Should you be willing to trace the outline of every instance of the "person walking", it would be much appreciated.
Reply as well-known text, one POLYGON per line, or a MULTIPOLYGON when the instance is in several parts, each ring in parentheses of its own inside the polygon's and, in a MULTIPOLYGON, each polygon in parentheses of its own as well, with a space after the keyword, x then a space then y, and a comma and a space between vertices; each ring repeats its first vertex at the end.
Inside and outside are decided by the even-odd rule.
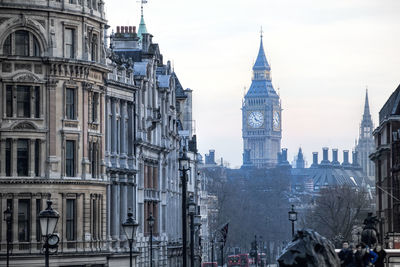
POLYGON ((374 250, 374 252, 379 256, 374 264, 375 267, 384 267, 385 262, 386 252, 382 247, 379 243, 374 250))
POLYGON ((347 267, 351 259, 351 253, 352 253, 350 249, 349 248, 349 243, 348 241, 344 241, 342 244, 342 248, 338 254, 340 260, 341 266, 342 267, 347 267))
POLYGON ((363 257, 364 267, 373 266, 373 265, 376 261, 378 259, 378 255, 367 246, 366 247, 362 249, 365 251, 363 257))

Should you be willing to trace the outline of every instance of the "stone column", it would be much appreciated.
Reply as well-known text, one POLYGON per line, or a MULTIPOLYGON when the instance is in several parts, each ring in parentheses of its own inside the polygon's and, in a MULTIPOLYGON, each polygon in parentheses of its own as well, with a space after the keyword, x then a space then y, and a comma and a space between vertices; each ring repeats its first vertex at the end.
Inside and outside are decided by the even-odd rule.
POLYGON ((119 198, 120 200, 119 193, 119 186, 117 182, 118 177, 117 174, 112 174, 111 177, 111 181, 112 185, 111 188, 112 192, 111 199, 111 235, 113 240, 118 241, 119 239, 119 207, 119 198))
POLYGON ((33 118, 35 117, 35 95, 34 86, 30 86, 30 117, 33 118))
POLYGON ((17 171, 17 147, 18 139, 14 138, 13 137, 11 144, 11 149, 12 153, 11 158, 12 156, 11 170, 11 174, 13 177, 17 177, 18 176, 17 171))
POLYGON ((6 149, 5 148, 6 144, 6 140, 4 139, 0 139, 0 163, 1 161, 0 168, 0 177, 4 177, 6 176, 5 167, 6 158, 5 153, 6 149))
POLYGON ((111 141, 111 152, 114 157, 116 153, 116 146, 117 142, 116 137, 117 139, 116 132, 117 129, 116 124, 116 101, 113 97, 111 100, 111 110, 112 114, 111 121, 111 127, 110 131, 111 141))
POLYGON ((31 177, 35 177, 35 139, 29 139, 29 170, 28 175, 31 177))
MULTIPOLYGON (((109 246, 111 239, 111 195, 111 186, 109 183, 107 186, 107 190, 106 207, 106 238, 109 246)), ((111 248, 109 247, 108 247, 109 249, 111 248)))
MULTIPOLYGON (((33 243, 37 242, 36 239, 37 238, 36 233, 36 218, 37 216, 36 211, 37 207, 36 202, 36 198, 31 198, 31 212, 30 216, 31 224, 31 242, 33 243)), ((36 250, 36 247, 34 246, 31 248, 34 250, 36 250)))
POLYGON ((18 199, 15 198, 15 195, 13 198, 12 216, 12 238, 13 242, 11 243, 17 243, 18 241, 18 199))
MULTIPOLYGON (((120 223, 124 222, 127 218, 127 203, 128 205, 127 194, 126 175, 121 175, 120 176, 120 219, 120 223), (123 183, 121 180, 121 176, 123 177, 123 183)), ((121 226, 120 229, 120 240, 126 240, 126 236, 121 226)))
POLYGON ((40 164, 39 170, 42 178, 45 177, 46 163, 46 140, 40 140, 40 157, 41 159, 39 164, 40 164))
POLYGON ((12 87, 12 102, 13 108, 12 106, 13 116, 14 118, 17 117, 17 87, 18 86, 14 85, 12 87))
POLYGON ((77 213, 76 228, 77 234, 78 248, 81 252, 82 251, 84 246, 82 241, 84 241, 84 228, 83 230, 84 224, 84 215, 83 211, 84 201, 84 194, 77 194, 76 203, 76 215, 77 213))

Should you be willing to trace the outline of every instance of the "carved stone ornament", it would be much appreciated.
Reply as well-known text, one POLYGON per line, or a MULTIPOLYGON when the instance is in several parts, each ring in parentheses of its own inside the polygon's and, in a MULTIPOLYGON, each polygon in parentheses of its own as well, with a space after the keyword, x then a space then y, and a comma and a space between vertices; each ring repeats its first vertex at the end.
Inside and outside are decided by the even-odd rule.
POLYGON ((22 74, 18 74, 13 77, 13 81, 16 82, 40 82, 40 79, 36 76, 32 74, 28 73, 24 73, 22 74))
POLYGON ((32 123, 26 122, 22 122, 13 127, 14 130, 35 130, 36 128, 32 123))

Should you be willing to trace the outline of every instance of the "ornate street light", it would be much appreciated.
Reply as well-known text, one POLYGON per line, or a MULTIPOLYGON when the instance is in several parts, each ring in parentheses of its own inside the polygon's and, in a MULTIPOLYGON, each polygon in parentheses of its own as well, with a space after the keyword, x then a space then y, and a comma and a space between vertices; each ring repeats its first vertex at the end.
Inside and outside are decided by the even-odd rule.
POLYGON ((153 250, 152 245, 153 233, 153 229, 155 221, 155 220, 151 213, 150 212, 150 216, 147 219, 148 224, 150 229, 150 267, 154 266, 153 265, 153 255, 152 257, 153 250))
POLYGON ((128 217, 124 223, 122 223, 122 227, 129 242, 130 254, 130 267, 132 267, 132 252, 133 242, 136 236, 136 231, 139 225, 135 219, 133 218, 133 214, 129 208, 128 217))
POLYGON ((12 211, 8 205, 7 208, 3 213, 4 216, 3 217, 6 224, 7 230, 6 228, 7 234, 6 238, 7 244, 7 262, 6 266, 9 267, 9 256, 11 237, 11 233, 12 215, 12 211))
POLYGON ((52 203, 52 201, 48 200, 47 203, 47 208, 39 213, 38 217, 39 217, 40 224, 41 230, 41 234, 45 239, 44 250, 45 248, 45 267, 49 267, 49 249, 52 248, 56 248, 58 244, 59 240, 59 239, 58 235, 54 234, 54 231, 56 227, 59 217, 59 213, 51 207, 52 203))
POLYGON ((179 169, 181 173, 182 196, 182 211, 181 209, 182 215, 182 249, 183 263, 182 267, 187 267, 187 217, 186 208, 187 188, 187 172, 189 171, 190 167, 190 160, 187 156, 186 149, 186 147, 183 147, 183 150, 178 160, 179 160, 179 169))
POLYGON ((191 222, 190 227, 190 232, 191 236, 190 249, 191 253, 190 257, 191 263, 191 267, 194 267, 194 216, 196 212, 196 208, 197 206, 194 200, 194 196, 190 194, 188 206, 188 210, 190 217, 191 222))
POLYGON ((297 213, 294 209, 294 205, 291 205, 291 209, 288 213, 289 217, 290 222, 291 220, 292 226, 292 237, 294 237, 294 222, 297 221, 297 213))

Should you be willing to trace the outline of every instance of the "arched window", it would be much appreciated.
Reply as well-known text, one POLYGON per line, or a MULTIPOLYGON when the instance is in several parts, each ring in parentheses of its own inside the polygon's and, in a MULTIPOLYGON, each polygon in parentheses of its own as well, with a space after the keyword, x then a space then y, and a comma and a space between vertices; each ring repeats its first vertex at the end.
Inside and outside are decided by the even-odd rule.
POLYGON ((3 46, 3 54, 6 55, 29 56, 33 56, 35 57, 40 56, 40 47, 39 43, 37 39, 33 34, 28 31, 23 30, 19 30, 10 34, 6 39, 3 46))

